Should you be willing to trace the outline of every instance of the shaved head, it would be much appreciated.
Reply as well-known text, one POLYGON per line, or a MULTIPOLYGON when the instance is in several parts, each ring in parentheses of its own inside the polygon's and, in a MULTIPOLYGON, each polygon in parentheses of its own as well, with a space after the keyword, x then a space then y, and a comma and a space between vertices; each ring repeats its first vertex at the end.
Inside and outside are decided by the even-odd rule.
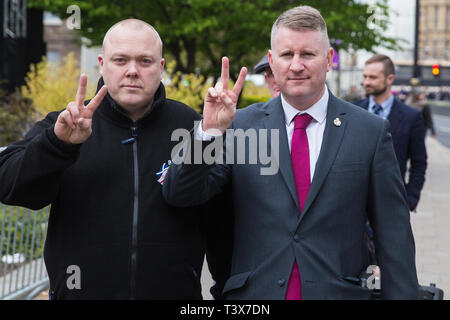
POLYGON ((105 53, 105 48, 110 44, 110 40, 111 36, 118 32, 122 32, 124 29, 137 31, 140 32, 144 31, 146 29, 154 34, 160 47, 160 52, 162 57, 163 44, 158 32, 154 28, 154 27, 147 23, 141 20, 137 19, 127 19, 118 22, 111 27, 107 32, 103 40, 102 49, 105 53))
POLYGON ((143 21, 136 19, 127 19, 114 24, 107 32, 103 40, 102 53, 98 55, 99 67, 99 72, 108 88, 108 93, 115 102, 127 112, 129 117, 133 120, 139 119, 150 110, 161 81, 165 63, 162 53, 162 41, 156 30, 149 24, 143 21))

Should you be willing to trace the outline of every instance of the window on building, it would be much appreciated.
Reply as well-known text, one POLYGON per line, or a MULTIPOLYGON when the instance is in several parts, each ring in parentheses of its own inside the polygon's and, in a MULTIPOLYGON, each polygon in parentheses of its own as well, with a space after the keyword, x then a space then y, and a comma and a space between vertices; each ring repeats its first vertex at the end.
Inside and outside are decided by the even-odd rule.
POLYGON ((434 9, 435 9, 434 12, 435 10, 434 19, 434 27, 436 31, 438 30, 439 26, 439 7, 436 5, 434 9))
POLYGON ((450 5, 447 5, 446 8, 446 30, 449 31, 450 31, 450 5))
POLYGON ((50 62, 54 63, 59 61, 60 59, 60 52, 56 50, 48 50, 46 56, 48 62, 50 62))
POLYGON ((434 40, 433 43, 434 43, 433 46, 433 52, 434 50, 433 58, 435 58, 435 59, 440 57, 441 53, 439 50, 439 42, 436 40, 434 40))

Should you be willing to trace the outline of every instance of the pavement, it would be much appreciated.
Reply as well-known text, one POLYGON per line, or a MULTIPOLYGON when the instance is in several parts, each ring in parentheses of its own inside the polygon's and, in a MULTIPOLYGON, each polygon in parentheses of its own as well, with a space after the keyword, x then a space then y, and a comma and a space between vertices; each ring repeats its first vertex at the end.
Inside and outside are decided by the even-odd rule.
POLYGON ((428 157, 428 164, 425 183, 417 209, 417 212, 411 214, 411 224, 415 238, 416 250, 416 264, 419 282, 421 285, 428 285, 435 282, 436 286, 444 290, 444 300, 450 300, 450 184, 450 149, 441 144, 439 141, 431 137, 427 137, 426 142, 428 157))
MULTIPOLYGON (((421 194, 421 198, 417 208, 416 213, 411 213, 411 224, 415 240, 416 250, 416 264, 418 279, 421 285, 429 285, 433 282, 439 288, 444 289, 444 300, 450 300, 450 148, 446 147, 436 139, 431 137, 426 137, 426 143, 428 158, 428 165, 425 184, 421 194)), ((208 291, 212 284, 211 276, 205 262, 201 279, 203 299, 211 300, 211 295, 208 291)))

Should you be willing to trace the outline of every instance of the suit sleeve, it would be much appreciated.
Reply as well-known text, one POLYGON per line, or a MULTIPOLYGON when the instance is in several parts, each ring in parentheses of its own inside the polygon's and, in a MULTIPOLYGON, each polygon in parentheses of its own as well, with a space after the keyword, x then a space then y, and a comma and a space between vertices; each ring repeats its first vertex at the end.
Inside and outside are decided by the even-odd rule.
POLYGON ((164 199, 171 205, 181 207, 185 207, 204 204, 218 194, 223 192, 230 180, 231 174, 231 167, 222 161, 223 165, 215 163, 209 164, 204 161, 203 151, 214 143, 218 144, 223 152, 221 156, 225 155, 225 146, 221 141, 225 141, 225 137, 207 142, 194 139, 195 128, 191 133, 190 139, 184 144, 176 154, 182 154, 182 161, 178 164, 172 164, 168 170, 165 183, 163 185, 162 190, 164 199))
POLYGON ((368 213, 370 222, 373 229, 377 260, 381 270, 381 298, 386 299, 418 299, 418 283, 415 264, 415 246, 410 221, 410 214, 407 206, 405 190, 395 155, 388 122, 384 121, 372 162, 371 175, 371 181, 369 185, 369 202, 368 213))
POLYGON ((425 123, 422 113, 417 113, 412 128, 409 140, 408 155, 410 160, 409 179, 408 183, 406 184, 406 188, 408 199, 408 203, 411 209, 415 209, 419 200, 421 191, 425 181, 425 174, 427 166, 427 156, 425 144, 425 132, 426 134, 425 123))
POLYGON ((0 201, 6 204, 22 206, 32 209, 40 209, 50 204, 55 197, 58 191, 58 182, 61 175, 67 167, 74 163, 78 156, 80 146, 66 144, 59 140, 54 133, 54 124, 59 113, 55 112, 50 114, 43 120, 38 122, 26 135, 24 139, 8 146, 0 155, 0 201))
POLYGON ((228 187, 225 192, 216 196, 207 203, 204 207, 204 216, 206 241, 205 245, 206 251, 206 258, 209 270, 215 283, 210 289, 211 293, 216 300, 223 300, 222 292, 226 281, 229 277, 231 272, 231 266, 233 247, 233 239, 234 235, 233 231, 234 225, 234 221, 233 206, 230 200, 231 196, 231 191, 228 187))

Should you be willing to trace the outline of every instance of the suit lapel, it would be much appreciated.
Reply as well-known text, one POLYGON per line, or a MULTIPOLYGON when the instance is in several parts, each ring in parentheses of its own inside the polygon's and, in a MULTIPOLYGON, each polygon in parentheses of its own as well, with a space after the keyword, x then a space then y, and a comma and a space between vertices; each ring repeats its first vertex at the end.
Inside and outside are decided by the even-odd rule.
POLYGON ((285 182, 293 200, 298 208, 299 208, 292 166, 285 123, 285 119, 280 96, 268 102, 266 110, 266 116, 264 119, 264 124, 268 132, 269 141, 272 141, 271 136, 271 129, 279 129, 279 163, 278 163, 281 174, 285 182))
POLYGON ((330 92, 325 129, 321 148, 318 160, 316 164, 314 176, 305 203, 304 208, 299 220, 299 223, 307 213, 311 205, 319 192, 322 185, 334 161, 338 151, 341 145, 347 124, 345 117, 346 113, 339 108, 339 101, 330 92), (334 120, 338 118, 340 119, 336 126, 334 120))
POLYGON ((403 118, 402 113, 402 111, 397 100, 395 98, 388 118, 388 119, 391 125, 390 129, 392 134, 399 128, 403 118))
POLYGON ((367 110, 368 110, 369 104, 369 98, 366 98, 365 101, 364 99, 360 105, 362 107, 367 110))

